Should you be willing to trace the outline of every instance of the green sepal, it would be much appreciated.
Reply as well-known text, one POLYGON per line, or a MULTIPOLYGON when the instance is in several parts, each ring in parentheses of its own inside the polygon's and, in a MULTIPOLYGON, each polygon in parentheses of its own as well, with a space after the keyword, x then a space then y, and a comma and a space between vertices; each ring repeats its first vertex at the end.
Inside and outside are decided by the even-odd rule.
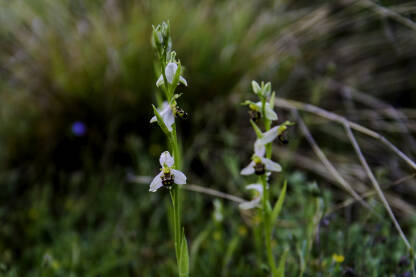
POLYGON ((256 103, 252 101, 248 100, 246 100, 240 104, 244 106, 251 105, 256 105, 256 103))
POLYGON ((171 100, 171 103, 174 103, 172 102, 179 98, 184 94, 182 93, 177 93, 179 94, 174 94, 171 100))
POLYGON ((178 267, 180 277, 188 277, 189 275, 189 258, 187 241, 183 229, 182 233, 180 250, 179 263, 179 269, 178 267))
POLYGON ((271 91, 271 84, 272 83, 268 82, 263 86, 263 82, 262 85, 262 93, 264 97, 268 97, 270 95, 271 91))
POLYGON ((272 212, 271 217, 272 228, 274 227, 277 221, 277 219, 279 215, 283 205, 286 193, 287 185, 287 181, 285 180, 282 190, 277 201, 276 202, 272 212))
POLYGON ((176 61, 176 53, 175 51, 171 51, 170 54, 170 56, 168 62, 170 62, 175 63, 176 61))
POLYGON ((263 136, 262 132, 261 131, 257 125, 253 120, 250 120, 250 122, 253 127, 253 128, 255 131, 258 138, 262 138, 263 136))
POLYGON ((285 265, 288 253, 288 249, 286 249, 283 254, 281 258, 280 257, 279 265, 277 271, 276 277, 284 277, 285 275, 285 265))
POLYGON ((284 132, 286 131, 288 126, 292 126, 296 124, 295 123, 290 121, 286 121, 280 125, 279 126, 277 131, 278 135, 280 135, 284 132))
POLYGON ((240 104, 244 106, 249 106, 249 109, 260 112, 261 110, 261 108, 257 106, 257 104, 255 102, 248 100, 245 101, 240 104))
POLYGON ((261 91, 260 85, 254 80, 251 82, 252 89, 255 94, 259 94, 261 91))
POLYGON ((158 124, 164 133, 165 133, 168 137, 170 133, 163 120, 159 113, 154 105, 152 105, 154 113, 157 119, 158 124))
POLYGON ((274 109, 275 103, 275 93, 274 90, 269 100, 269 104, 272 109, 274 109))

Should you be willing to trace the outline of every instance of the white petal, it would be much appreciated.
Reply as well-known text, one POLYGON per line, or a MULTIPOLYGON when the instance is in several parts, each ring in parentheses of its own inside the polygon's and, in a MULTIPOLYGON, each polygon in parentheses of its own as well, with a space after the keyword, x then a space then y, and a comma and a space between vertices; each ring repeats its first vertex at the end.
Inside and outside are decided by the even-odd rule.
POLYGON ((254 146, 254 151, 256 156, 263 157, 265 153, 266 149, 265 150, 265 145, 261 143, 259 139, 257 139, 254 146))
POLYGON ((272 171, 279 172, 281 171, 281 167, 280 164, 277 163, 272 161, 271 160, 266 158, 263 158, 261 159, 265 166, 266 170, 272 171))
POLYGON ((171 170, 172 174, 175 176, 174 181, 176 184, 181 185, 186 184, 186 179, 187 179, 184 173, 178 170, 172 169, 171 170))
POLYGON ((269 143, 273 141, 278 135, 278 130, 279 126, 276 126, 274 127, 268 131, 264 133, 262 138, 258 140, 259 142, 260 143, 264 145, 269 143))
POLYGON ((262 108, 262 102, 260 101, 258 102, 255 103, 255 104, 258 108, 259 106, 260 111, 262 108))
POLYGON ((261 196, 263 193, 263 186, 261 184, 255 183, 256 184, 251 184, 246 186, 246 189, 249 190, 256 190, 261 196))
POLYGON ((159 87, 164 84, 163 76, 161 74, 160 76, 156 83, 156 86, 159 87))
POLYGON ((149 191, 152 192, 156 192, 159 188, 163 186, 162 183, 161 177, 163 173, 161 172, 157 175, 155 176, 150 185, 149 191))
POLYGON ((174 159, 170 154, 168 151, 163 151, 165 152, 161 153, 159 161, 161 166, 163 167, 166 163, 166 166, 171 167, 172 167, 174 163, 174 159))
POLYGON ((255 164, 252 160, 248 166, 241 170, 240 174, 243 175, 250 175, 254 173, 255 172, 254 167, 255 164))
MULTIPOLYGON (((162 114, 166 113, 168 111, 169 107, 169 105, 167 101, 164 101, 161 106, 162 107, 157 109, 158 112, 162 117, 163 118, 162 114)), ((157 122, 157 117, 155 116, 153 116, 150 121, 150 123, 157 122)))
POLYGON ((175 120, 175 118, 172 110, 169 105, 168 108, 168 109, 164 111, 161 115, 166 126, 170 133, 172 130, 172 125, 174 124, 175 120))
POLYGON ((178 65, 175 63, 170 62, 165 68, 165 73, 167 81, 171 84, 172 84, 174 78, 177 70, 178 69, 178 65))
POLYGON ((278 118, 277 114, 274 112, 272 108, 271 108, 269 103, 266 103, 265 110, 265 115, 267 119, 272 120, 277 120, 278 118))
POLYGON ((168 102, 166 101, 164 101, 161 106, 161 110, 160 111, 162 112, 168 110, 170 106, 168 102))
POLYGON ((263 192, 263 186, 260 184, 249 184, 251 185, 247 185, 246 188, 248 190, 255 190, 259 192, 259 196, 254 199, 251 201, 247 201, 240 204, 239 207, 242 209, 251 209, 256 207, 260 203, 263 192))
MULTIPOLYGON (((274 111, 270 104, 266 102, 265 105, 265 115, 267 119, 272 120, 277 120, 278 118, 277 114, 274 111)), ((262 102, 258 102, 254 104, 258 107, 259 107, 260 110, 262 110, 262 102)))
POLYGON ((245 210, 252 209, 258 206, 260 202, 261 199, 260 198, 256 198, 251 201, 247 201, 240 204, 239 203, 239 208, 245 210))
POLYGON ((187 82, 185 78, 181 76, 179 78, 179 82, 180 82, 186 86, 187 86, 187 82))

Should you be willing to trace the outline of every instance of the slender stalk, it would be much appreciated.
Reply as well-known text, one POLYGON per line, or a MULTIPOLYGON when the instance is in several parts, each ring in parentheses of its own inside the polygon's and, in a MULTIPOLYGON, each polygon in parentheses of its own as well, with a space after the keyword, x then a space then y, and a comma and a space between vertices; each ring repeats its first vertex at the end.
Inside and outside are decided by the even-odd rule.
POLYGON ((410 262, 412 274, 412 277, 416 277, 415 264, 414 252, 413 248, 409 248, 411 249, 409 250, 411 262, 410 262))
POLYGON ((272 276, 275 277, 277 273, 277 270, 273 255, 272 248, 272 227, 270 219, 270 206, 268 196, 269 198, 267 179, 266 175, 265 174, 260 177, 263 188, 262 207, 262 212, 264 231, 264 238, 265 242, 267 259, 272 273, 272 276))
MULTIPOLYGON (((174 233, 174 240, 175 250, 178 266, 179 266, 180 253, 181 239, 181 216, 180 193, 180 187, 175 184, 171 190, 171 197, 173 209, 174 233)), ((174 165, 176 169, 180 170, 181 160, 181 156, 179 150, 177 139, 176 128, 176 124, 173 124, 172 126, 171 139, 170 137, 171 145, 172 149, 171 150, 173 154, 175 162, 174 165)))

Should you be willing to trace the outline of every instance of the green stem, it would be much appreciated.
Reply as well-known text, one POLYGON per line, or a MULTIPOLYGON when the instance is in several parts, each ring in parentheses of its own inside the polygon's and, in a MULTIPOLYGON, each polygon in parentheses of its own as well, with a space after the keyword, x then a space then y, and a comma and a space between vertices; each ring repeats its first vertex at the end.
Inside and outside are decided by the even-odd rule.
MULTIPOLYGON (((181 241, 181 212, 180 191, 180 187, 175 184, 171 190, 171 198, 174 211, 173 210, 174 234, 174 240, 175 250, 178 267, 179 268, 180 251, 181 241)), ((174 159, 174 168, 180 170, 181 164, 181 156, 179 152, 178 142, 177 138, 176 129, 176 124, 172 124, 172 130, 170 139, 169 139, 174 159)))
POLYGON ((410 257, 411 261, 410 263, 411 265, 412 277, 416 277, 415 267, 415 263, 414 252, 413 248, 414 247, 410 248, 409 253, 410 251, 410 257))
POLYGON ((264 235, 266 250, 267 259, 272 273, 273 277, 277 276, 277 270, 272 250, 272 226, 270 217, 270 213, 269 192, 266 175, 265 174, 260 177, 263 188, 262 207, 263 205, 262 213, 263 217, 264 235))
MULTIPOLYGON (((265 132, 269 131, 271 127, 271 120, 267 119, 266 116, 265 110, 266 102, 266 98, 264 97, 263 96, 261 100, 262 104, 262 116, 265 129, 265 132)), ((272 145, 273 144, 269 143, 265 145, 266 149, 266 158, 270 159, 272 154, 272 145)))

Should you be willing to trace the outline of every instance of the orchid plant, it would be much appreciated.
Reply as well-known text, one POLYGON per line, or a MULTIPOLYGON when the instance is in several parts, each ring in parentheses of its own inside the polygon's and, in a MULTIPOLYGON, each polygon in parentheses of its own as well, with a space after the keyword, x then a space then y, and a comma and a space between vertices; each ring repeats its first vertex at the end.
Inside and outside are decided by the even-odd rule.
POLYGON ((287 140, 285 139, 284 134, 287 129, 292 123, 287 121, 280 125, 271 128, 272 122, 279 118, 273 109, 274 106, 275 92, 271 93, 271 82, 258 84, 256 81, 252 81, 252 87, 253 91, 258 97, 260 101, 256 102, 247 100, 241 104, 248 106, 249 110, 250 122, 257 136, 257 139, 254 144, 254 153, 248 166, 241 170, 241 175, 250 175, 254 174, 258 176, 258 183, 247 185, 245 189, 256 191, 258 195, 252 200, 241 203, 239 207, 242 209, 249 209, 260 208, 266 255, 272 277, 283 276, 286 256, 286 251, 281 259, 278 268, 276 265, 272 247, 272 236, 276 221, 282 207, 286 191, 286 181, 284 184, 279 197, 272 210, 270 200, 269 177, 272 172, 280 172, 282 169, 279 164, 271 160, 272 152, 272 143, 277 137, 281 143, 286 144, 287 140), (262 124, 265 130, 263 133, 258 124, 262 124))
POLYGON ((166 136, 169 150, 162 153, 159 160, 161 167, 160 173, 155 176, 150 185, 149 191, 155 192, 162 188, 166 188, 170 193, 172 203, 170 215, 170 219, 173 224, 173 236, 179 276, 184 277, 189 275, 189 258, 187 242, 184 231, 181 225, 181 199, 180 194, 181 190, 180 186, 186 183, 187 179, 184 173, 180 171, 181 167, 181 155, 178 144, 175 119, 178 118, 184 118, 187 114, 178 106, 177 99, 182 95, 175 93, 177 87, 181 84, 187 86, 187 81, 182 75, 182 69, 180 61, 176 59, 176 54, 172 49, 172 44, 170 34, 170 26, 168 21, 153 27, 152 44, 157 52, 161 72, 160 76, 156 82, 156 87, 160 87, 164 93, 164 100, 158 109, 153 105, 154 116, 150 120, 151 124, 156 121, 166 136))

